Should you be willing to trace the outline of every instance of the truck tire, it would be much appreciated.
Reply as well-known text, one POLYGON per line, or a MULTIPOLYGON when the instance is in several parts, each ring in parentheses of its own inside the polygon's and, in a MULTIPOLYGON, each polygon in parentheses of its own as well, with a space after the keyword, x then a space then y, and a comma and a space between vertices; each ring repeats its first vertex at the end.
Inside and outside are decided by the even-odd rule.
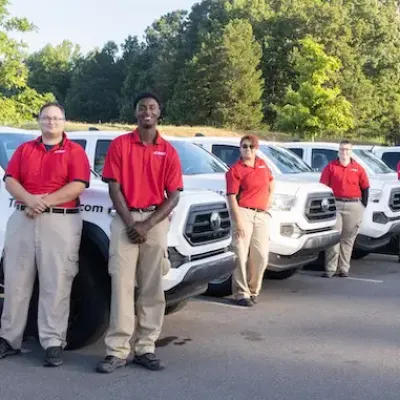
POLYGON ((363 250, 357 249, 353 249, 352 255, 352 259, 358 260, 363 258, 370 254, 369 252, 363 250))
POLYGON ((232 275, 227 276, 229 277, 224 277, 219 280, 218 280, 213 281, 208 284, 207 292, 206 290, 205 295, 216 297, 223 297, 230 296, 232 293, 232 275))
POLYGON ((292 276, 297 272, 297 268, 291 268, 293 269, 289 269, 281 271, 270 271, 266 270, 264 277, 268 279, 275 280, 283 280, 288 278, 292 276))
POLYGON ((104 262, 100 257, 96 257, 96 252, 89 247, 82 246, 79 262, 80 266, 79 272, 74 281, 71 294, 71 303, 69 321, 67 335, 67 350, 72 350, 81 348, 89 345, 97 341, 104 333, 108 327, 109 322, 110 304, 110 281, 109 277, 101 272, 100 263, 104 262))

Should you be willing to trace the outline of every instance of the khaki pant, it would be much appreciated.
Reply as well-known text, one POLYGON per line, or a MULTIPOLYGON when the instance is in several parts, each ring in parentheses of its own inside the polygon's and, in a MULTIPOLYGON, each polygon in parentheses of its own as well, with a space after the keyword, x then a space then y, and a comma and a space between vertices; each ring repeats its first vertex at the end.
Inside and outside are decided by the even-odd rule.
POLYGON ((248 298, 251 296, 258 296, 262 286, 263 276, 268 264, 269 244, 269 215, 244 208, 239 208, 241 219, 245 232, 245 238, 238 238, 234 237, 232 245, 235 252, 238 258, 236 268, 233 275, 232 286, 233 295, 237 299, 248 298))
POLYGON ((331 248, 326 250, 325 268, 327 273, 332 274, 339 272, 349 272, 350 268, 350 264, 354 243, 360 227, 365 209, 361 202, 346 202, 336 201, 337 213, 337 222, 335 228, 341 232, 341 238, 339 243, 331 248))
MULTIPOLYGON (((167 247, 167 237, 169 226, 168 218, 164 220, 152 228, 148 233, 146 242, 139 245, 132 244, 127 238, 125 225, 117 214, 111 223, 111 234, 109 264, 109 273, 111 277, 112 287, 110 325, 105 338, 106 350, 107 355, 125 359, 130 355, 130 340, 135 332, 135 340, 134 349, 136 355, 142 355, 146 353, 155 353, 155 343, 161 332, 165 310, 165 297, 162 285, 162 277, 165 270, 165 254, 167 247), (135 282, 137 287, 138 294, 135 308, 135 282), (135 328, 135 309, 137 318, 137 324, 135 328)), ((134 221, 143 221, 149 217, 150 213, 131 212, 134 221)))
POLYGON ((33 219, 27 217, 24 211, 15 210, 8 221, 6 233, 4 266, 5 282, 4 303, 0 335, 15 349, 20 349, 27 320, 29 305, 33 290, 36 275, 38 271, 39 283, 38 326, 40 343, 44 349, 55 346, 65 347, 70 307, 70 295, 73 281, 78 271, 78 263, 82 226, 82 220, 80 214, 65 214, 44 213, 33 219))

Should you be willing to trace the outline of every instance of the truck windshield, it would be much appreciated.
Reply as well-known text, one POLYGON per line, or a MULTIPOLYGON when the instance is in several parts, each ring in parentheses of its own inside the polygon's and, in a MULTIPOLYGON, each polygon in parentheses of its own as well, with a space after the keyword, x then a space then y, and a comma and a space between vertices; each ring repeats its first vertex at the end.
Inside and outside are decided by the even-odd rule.
POLYGON ((370 173, 375 174, 383 174, 391 173, 395 172, 391 169, 381 160, 372 153, 361 149, 353 149, 353 153, 358 157, 360 162, 370 173))
POLYGON ((0 164, 4 171, 8 164, 8 163, 18 146, 27 141, 35 139, 38 136, 28 134, 8 133, 0 133, 0 164))
POLYGON ((216 173, 224 173, 227 171, 227 167, 216 157, 204 149, 194 144, 182 141, 174 140, 170 140, 170 142, 177 151, 181 162, 183 174, 186 175, 209 174, 216 173))
POLYGON ((273 146, 264 145, 260 145, 259 149, 265 154, 280 171, 283 174, 291 174, 307 172, 313 172, 311 168, 301 159, 297 156, 291 152, 285 149, 273 146))

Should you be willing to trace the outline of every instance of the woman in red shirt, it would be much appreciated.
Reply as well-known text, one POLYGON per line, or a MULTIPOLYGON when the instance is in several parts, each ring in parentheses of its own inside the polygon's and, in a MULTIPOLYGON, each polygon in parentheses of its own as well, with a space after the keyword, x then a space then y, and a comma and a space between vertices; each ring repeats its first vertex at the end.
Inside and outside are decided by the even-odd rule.
POLYGON ((251 307, 256 301, 262 286, 263 276, 268 263, 269 243, 269 215, 267 211, 271 205, 274 188, 274 182, 271 171, 264 161, 255 155, 259 146, 257 136, 249 135, 243 137, 240 142, 240 160, 230 168, 226 175, 227 195, 234 227, 233 236, 233 246, 238 257, 237 266, 233 275, 232 290, 238 306, 251 307))

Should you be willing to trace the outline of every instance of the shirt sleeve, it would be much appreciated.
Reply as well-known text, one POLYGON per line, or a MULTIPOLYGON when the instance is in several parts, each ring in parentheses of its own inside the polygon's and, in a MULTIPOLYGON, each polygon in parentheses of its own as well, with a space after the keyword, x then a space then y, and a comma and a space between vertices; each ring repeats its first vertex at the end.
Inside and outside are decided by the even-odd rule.
POLYGON ((117 182, 121 185, 122 175, 122 162, 121 147, 119 141, 115 138, 111 143, 108 149, 105 159, 102 175, 102 180, 107 183, 112 181, 117 182))
POLYGON ((226 191, 227 195, 235 195, 239 193, 240 186, 241 180, 239 176, 234 168, 231 168, 227 171, 226 176, 226 191))
POLYGON ((400 180, 400 160, 397 165, 397 168, 398 180, 400 180))
POLYGON ((69 182, 81 182, 85 184, 86 188, 88 188, 90 183, 90 166, 88 158, 84 149, 78 144, 72 151, 68 174, 69 182))
POLYGON ((168 162, 166 171, 165 176, 165 190, 169 193, 177 191, 183 191, 183 177, 181 163, 177 151, 172 147, 171 153, 168 157, 168 162))
POLYGON ((329 163, 323 170, 321 175, 320 178, 320 183, 324 184, 328 186, 330 186, 330 177, 331 173, 330 166, 329 163))
POLYGON ((19 183, 21 180, 21 168, 20 170, 21 165, 23 146, 24 145, 20 145, 16 150, 8 163, 3 180, 4 181, 5 181, 7 177, 11 177, 18 181, 19 183))
POLYGON ((366 172, 364 168, 361 169, 360 178, 360 188, 363 190, 368 189, 370 186, 369 180, 366 172))

